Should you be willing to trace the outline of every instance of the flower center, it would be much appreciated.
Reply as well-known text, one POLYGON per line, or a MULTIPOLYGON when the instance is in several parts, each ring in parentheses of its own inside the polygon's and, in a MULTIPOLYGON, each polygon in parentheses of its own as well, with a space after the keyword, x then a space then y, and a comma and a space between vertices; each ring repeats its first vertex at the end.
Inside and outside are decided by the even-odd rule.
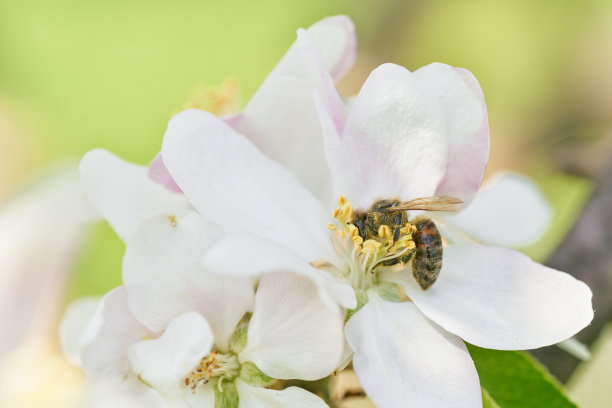
POLYGON ((198 365, 184 380, 185 386, 190 387, 194 393, 198 386, 206 384, 211 380, 215 380, 220 391, 222 391, 222 380, 231 380, 239 375, 241 366, 236 355, 231 353, 223 354, 213 350, 209 355, 202 359, 198 365))
POLYGON ((240 90, 237 82, 232 79, 227 79, 220 86, 201 88, 196 91, 190 101, 182 109, 193 108, 204 110, 212 113, 217 116, 223 116, 235 114, 240 110, 241 99, 240 90))
POLYGON ((413 225, 402 219, 392 220, 383 212, 370 211, 361 213, 356 213, 351 202, 341 195, 338 200, 338 207, 333 213, 335 222, 326 226, 332 231, 332 236, 335 249, 345 261, 348 267, 346 271, 339 272, 355 289, 367 290, 376 283, 377 272, 385 268, 403 268, 413 255, 415 246, 412 236, 416 229, 413 225), (377 233, 367 232, 373 230, 377 233))

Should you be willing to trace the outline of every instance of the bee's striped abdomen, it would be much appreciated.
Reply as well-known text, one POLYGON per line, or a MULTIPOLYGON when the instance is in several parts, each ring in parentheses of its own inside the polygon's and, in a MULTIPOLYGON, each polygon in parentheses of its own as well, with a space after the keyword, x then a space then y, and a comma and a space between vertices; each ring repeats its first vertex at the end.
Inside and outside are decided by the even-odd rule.
POLYGON ((418 218, 410 222, 417 228, 413 235, 416 250, 412 264, 413 274, 415 278, 423 290, 428 289, 437 279, 440 273, 442 266, 442 259, 443 251, 442 240, 438 229, 434 222, 427 218, 418 218))

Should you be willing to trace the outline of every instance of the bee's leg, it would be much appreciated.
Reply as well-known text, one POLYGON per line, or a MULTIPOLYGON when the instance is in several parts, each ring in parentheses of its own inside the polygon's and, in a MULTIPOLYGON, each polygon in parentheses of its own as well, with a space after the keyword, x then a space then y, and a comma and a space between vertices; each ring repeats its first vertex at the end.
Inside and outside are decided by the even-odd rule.
POLYGON ((414 254, 414 251, 411 251, 406 254, 401 256, 400 259, 400 260, 403 264, 407 264, 412 258, 414 254))
POLYGON ((366 228, 362 219, 358 218, 357 218, 353 220, 353 226, 354 224, 356 228, 357 227, 360 236, 365 240, 366 238, 366 228))
POLYGON ((402 213, 398 213, 395 218, 395 226, 393 238, 394 242, 396 242, 400 237, 400 232, 402 221, 402 213))

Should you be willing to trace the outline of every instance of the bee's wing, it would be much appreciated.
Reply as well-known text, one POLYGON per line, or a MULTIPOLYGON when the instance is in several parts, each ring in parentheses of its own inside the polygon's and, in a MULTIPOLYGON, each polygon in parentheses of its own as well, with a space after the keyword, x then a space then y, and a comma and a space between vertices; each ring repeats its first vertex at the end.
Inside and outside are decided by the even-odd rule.
POLYGON ((435 196, 433 197, 425 197, 411 200, 389 208, 389 211, 425 210, 430 211, 455 211, 459 210, 459 205, 464 203, 460 199, 448 196, 435 196))

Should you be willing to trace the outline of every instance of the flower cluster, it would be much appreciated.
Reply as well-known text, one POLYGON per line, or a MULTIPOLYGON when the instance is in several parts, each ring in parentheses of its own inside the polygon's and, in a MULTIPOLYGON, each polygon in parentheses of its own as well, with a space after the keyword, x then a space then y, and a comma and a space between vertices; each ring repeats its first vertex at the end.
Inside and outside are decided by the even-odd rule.
POLYGON ((82 366, 91 382, 147 399, 147 406, 234 407, 325 407, 325 402, 316 395, 295 386, 284 388, 282 380, 319 380, 352 363, 366 393, 381 408, 409 405, 428 407, 481 407, 479 378, 463 341, 482 347, 507 350, 536 348, 567 340, 592 320, 591 290, 569 275, 538 264, 515 250, 476 242, 519 245, 535 237, 546 223, 547 205, 532 187, 516 175, 504 175, 487 192, 477 195, 488 158, 489 136, 485 102, 478 83, 468 71, 437 63, 412 71, 389 63, 374 69, 353 101, 343 100, 334 86, 355 61, 356 41, 352 21, 339 15, 298 31, 298 38, 240 114, 218 117, 202 110, 188 109, 170 119, 160 154, 147 169, 125 162, 100 149, 84 156, 80 172, 90 200, 126 243, 123 271, 124 285, 106 295, 92 316, 72 309, 64 322, 66 350, 82 366), (518 203, 511 200, 516 193, 528 197, 518 203))

